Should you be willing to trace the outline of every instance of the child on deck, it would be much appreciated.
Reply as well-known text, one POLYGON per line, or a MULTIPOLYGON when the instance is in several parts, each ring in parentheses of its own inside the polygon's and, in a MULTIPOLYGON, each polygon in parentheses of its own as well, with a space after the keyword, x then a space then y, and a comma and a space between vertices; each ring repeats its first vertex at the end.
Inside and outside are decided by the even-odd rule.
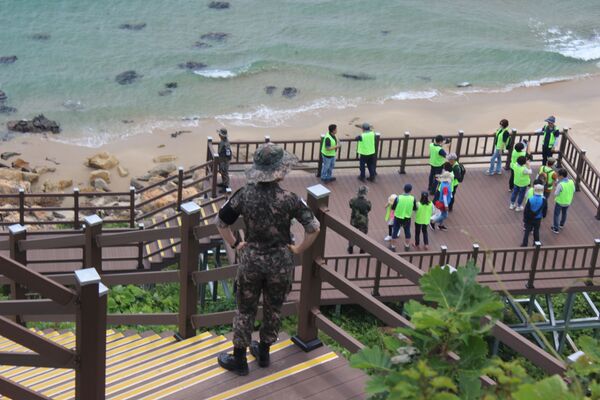
POLYGON ((397 197, 396 193, 389 196, 388 201, 386 205, 386 210, 385 219, 388 225, 388 235, 384 239, 384 241, 391 241, 393 233, 394 217, 393 208, 395 204, 397 197))
POLYGON ((436 224, 439 224, 437 229, 445 231, 447 228, 443 223, 448 216, 448 208, 452 198, 452 192, 451 183, 453 179, 453 173, 446 171, 436 177, 439 183, 440 181, 439 190, 439 194, 436 195, 435 207, 440 210, 440 214, 431 220, 430 225, 434 231, 436 224))
POLYGON ((415 216, 415 242, 414 244, 415 248, 420 249, 420 233, 422 232, 423 235, 424 249, 428 250, 429 241, 428 238, 428 226, 431 221, 431 218, 433 214, 433 202, 429 200, 429 194, 426 190, 421 193, 420 201, 417 204, 417 210, 415 216))

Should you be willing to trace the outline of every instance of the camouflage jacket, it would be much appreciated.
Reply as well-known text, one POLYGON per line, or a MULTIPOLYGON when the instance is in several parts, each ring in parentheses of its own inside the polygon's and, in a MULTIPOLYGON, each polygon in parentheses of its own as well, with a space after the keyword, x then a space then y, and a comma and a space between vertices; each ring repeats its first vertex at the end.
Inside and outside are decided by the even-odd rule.
POLYGON ((217 223, 221 228, 233 224, 239 215, 243 216, 246 228, 246 240, 249 245, 259 250, 264 250, 284 247, 291 242, 290 228, 292 220, 296 219, 302 225, 307 233, 315 232, 320 226, 313 213, 301 198, 294 193, 284 190, 275 182, 268 183, 248 184, 234 193, 228 202, 224 204, 217 218, 217 223))
POLYGON ((366 197, 360 196, 356 196, 350 200, 349 205, 351 209, 351 218, 350 222, 353 227, 366 229, 368 227, 369 220, 368 215, 371 209, 371 203, 366 197))
POLYGON ((231 146, 229 140, 227 139, 221 138, 221 140, 218 145, 218 151, 219 157, 223 158, 227 160, 231 160, 232 156, 231 146))

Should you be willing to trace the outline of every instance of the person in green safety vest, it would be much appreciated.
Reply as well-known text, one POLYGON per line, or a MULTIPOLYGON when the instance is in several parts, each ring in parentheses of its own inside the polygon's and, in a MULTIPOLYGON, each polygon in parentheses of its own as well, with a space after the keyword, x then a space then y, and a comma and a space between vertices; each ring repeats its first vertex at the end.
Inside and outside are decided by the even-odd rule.
POLYGON ((437 185, 436 176, 442 173, 444 162, 445 164, 448 150, 446 146, 450 143, 449 139, 445 139, 442 135, 437 135, 429 145, 429 159, 430 171, 428 183, 428 188, 430 195, 434 195, 437 185))
POLYGON ((334 169, 337 151, 342 146, 338 143, 337 132, 337 125, 333 124, 328 126, 328 131, 323 138, 321 148, 322 163, 320 180, 325 183, 337 180, 333 175, 333 169, 334 169))
POLYGON ((384 241, 391 241, 393 233, 394 217, 393 207, 395 204, 397 197, 396 193, 389 196, 385 209, 386 209, 385 220, 388 226, 388 235, 384 239, 384 241))
POLYGON ((411 229, 411 220, 413 212, 417 209, 415 197, 410 194, 412 190, 412 185, 408 183, 404 185, 403 194, 399 195, 396 200, 395 203, 392 207, 394 210, 394 223, 392 239, 389 247, 391 251, 396 249, 395 242, 399 237, 400 229, 403 228, 405 237, 405 244, 404 248, 406 252, 410 250, 411 229))
POLYGON ((429 198, 429 194, 427 191, 423 191, 419 202, 417 202, 417 209, 415 215, 415 242, 414 244, 416 249, 420 249, 420 235, 422 232, 424 245, 424 250, 428 250, 429 241, 428 236, 428 225, 430 224, 433 213, 433 202, 429 198))
POLYGON ((522 206, 527 190, 530 185, 532 171, 528 162, 525 156, 520 156, 517 160, 517 164, 514 168, 514 188, 511 195, 510 204, 509 209, 519 212, 523 210, 523 206, 522 206))
POLYGON ((458 157, 456 153, 449 153, 447 157, 447 161, 451 167, 451 171, 453 175, 452 186, 452 198, 448 208, 449 213, 453 211, 453 207, 458 188, 460 184, 464 178, 464 174, 465 168, 457 161, 458 157))
POLYGON ((493 154, 490 160, 490 164, 489 169, 484 173, 490 176, 495 174, 500 175, 502 174, 501 168, 502 166, 502 153, 507 149, 510 138, 509 122, 507 119, 503 119, 499 122, 500 128, 494 133, 493 154))
POLYGON ((559 180, 555 192, 555 203, 552 229, 553 233, 558 234, 561 229, 563 229, 566 222, 568 209, 573 200, 576 189, 574 181, 568 178, 568 172, 563 168, 558 171, 558 178, 559 180))
POLYGON ((542 165, 547 165, 547 159, 552 156, 553 152, 556 142, 560 135, 560 130, 555 124, 556 120, 554 116, 550 116, 544 120, 546 123, 546 125, 535 133, 543 135, 542 154, 542 165))
POLYGON ((544 190, 544 196, 547 200, 554 188, 554 185, 558 178, 558 175, 554 168, 556 161, 552 156, 547 159, 547 164, 540 167, 538 174, 539 177, 544 180, 545 189, 544 190))
POLYGON ((360 174, 358 180, 365 181, 365 165, 368 169, 369 173, 368 181, 374 182, 376 175, 376 135, 369 123, 366 122, 361 125, 362 133, 355 138, 358 142, 357 147, 357 152, 359 156, 359 164, 360 174))
POLYGON ((528 141, 524 139, 523 141, 516 144, 513 149, 511 155, 511 160, 510 167, 511 171, 509 181, 509 192, 512 192, 514 187, 514 169, 517 165, 517 159, 522 156, 526 156, 526 159, 531 160, 531 157, 527 150, 528 145, 528 141))

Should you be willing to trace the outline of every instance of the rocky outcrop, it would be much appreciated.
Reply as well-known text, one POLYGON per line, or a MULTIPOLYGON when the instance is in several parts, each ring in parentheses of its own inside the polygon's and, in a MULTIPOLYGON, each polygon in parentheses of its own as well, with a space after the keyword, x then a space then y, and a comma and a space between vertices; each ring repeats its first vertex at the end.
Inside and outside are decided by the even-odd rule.
POLYGON ((50 39, 51 37, 51 35, 47 33, 37 33, 32 35, 31 34, 31 39, 41 41, 46 41, 50 39))
POLYGON ((12 157, 16 156, 20 156, 21 154, 22 153, 14 152, 4 152, 0 154, 0 158, 4 160, 7 160, 11 158, 12 157))
POLYGON ((35 173, 29 172, 25 172, 20 170, 8 168, 0 168, 0 179, 3 179, 15 182, 19 182, 23 181, 27 182, 34 183, 39 179, 39 175, 35 173))
POLYGON ((206 40, 220 42, 225 41, 230 35, 229 33, 221 32, 211 32, 204 34, 200 37, 202 40, 206 40))
POLYGON ((214 9, 222 10, 225 9, 229 9, 230 7, 230 3, 225 1, 211 1, 208 5, 209 8, 214 9))
POLYGON ((55 134, 60 132, 60 128, 59 124, 55 121, 50 120, 41 114, 31 120, 9 121, 7 124, 7 128, 12 131, 18 132, 29 133, 36 133, 51 132, 55 134))
POLYGON ((120 177, 127 177, 129 175, 129 171, 125 168, 119 165, 118 167, 117 165, 117 171, 120 177))
MULTIPOLYGON (((30 192, 31 184, 30 182, 17 180, 7 179, 0 178, 0 194, 15 194, 19 192, 19 189, 23 188, 26 192, 30 192)), ((3 203, 7 199, 3 199, 3 203)))
POLYGON ((291 98, 295 97, 298 93, 299 92, 297 88, 293 87, 285 87, 282 92, 282 96, 287 98, 291 98))
POLYGON ((161 164, 156 166, 147 172, 150 177, 155 176, 167 177, 173 172, 177 170, 177 168, 175 164, 171 163, 164 163, 166 164, 161 164))
POLYGON ((28 171, 28 173, 31 168, 30 167, 30 163, 20 158, 17 158, 16 160, 12 162, 12 167, 14 168, 23 170, 24 169, 28 171))
POLYGON ((115 77, 115 81, 121 85, 124 85, 131 84, 138 80, 143 76, 139 75, 136 71, 132 70, 129 70, 119 74, 115 77))
POLYGON ((0 90, 0 103, 1 103, 7 100, 8 98, 8 97, 4 91, 0 90))
POLYGON ((12 114, 17 112, 17 109, 14 107, 8 106, 1 104, 0 105, 0 114, 12 114))
POLYGON ((41 166, 39 167, 34 167, 32 171, 33 172, 39 175, 56 172, 56 168, 52 167, 41 166))
POLYGON ((374 80, 375 78, 374 76, 368 75, 364 73, 352 74, 354 73, 341 73, 340 76, 348 79, 364 81, 367 80, 374 80))
POLYGON ((275 91, 278 88, 275 86, 266 86, 265 89, 265 93, 269 95, 272 95, 275 91))
POLYGON ((201 49, 208 48, 212 47, 212 45, 208 43, 201 41, 196 41, 193 46, 194 48, 201 49))
POLYGON ((178 67, 182 69, 193 70, 199 70, 207 67, 207 64, 201 62, 191 61, 187 61, 186 63, 182 63, 178 64, 178 67))
POLYGON ((121 24, 118 29, 127 30, 137 31, 141 30, 146 27, 147 24, 145 23, 139 23, 135 24, 125 23, 126 24, 121 24))
POLYGON ((94 189, 106 192, 108 192, 111 190, 110 189, 107 182, 103 179, 99 178, 95 178, 92 183, 91 181, 92 186, 94 189))
POLYGON ((109 170, 120 164, 117 158, 107 152, 101 152, 89 158, 88 157, 84 163, 87 167, 97 169, 109 170))
POLYGON ((136 190, 140 190, 144 188, 144 185, 139 179, 135 178, 131 178, 130 183, 130 185, 134 187, 136 190))
POLYGON ((106 183, 110 183, 110 174, 108 170, 100 169, 93 171, 90 174, 89 182, 93 184, 93 182, 97 179, 101 179, 105 181, 106 183))
POLYGON ((0 64, 11 64, 15 63, 18 59, 19 58, 15 55, 11 56, 0 56, 0 64))

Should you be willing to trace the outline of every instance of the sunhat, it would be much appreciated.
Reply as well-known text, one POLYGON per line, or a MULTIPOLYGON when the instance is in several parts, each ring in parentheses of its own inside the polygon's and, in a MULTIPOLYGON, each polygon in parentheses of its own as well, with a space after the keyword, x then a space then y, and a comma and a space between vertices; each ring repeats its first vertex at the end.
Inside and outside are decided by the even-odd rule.
POLYGON ((266 143, 259 146, 254 154, 253 161, 253 165, 245 171, 246 177, 249 183, 272 182, 283 178, 289 171, 297 161, 297 158, 280 147, 272 143, 266 143))

